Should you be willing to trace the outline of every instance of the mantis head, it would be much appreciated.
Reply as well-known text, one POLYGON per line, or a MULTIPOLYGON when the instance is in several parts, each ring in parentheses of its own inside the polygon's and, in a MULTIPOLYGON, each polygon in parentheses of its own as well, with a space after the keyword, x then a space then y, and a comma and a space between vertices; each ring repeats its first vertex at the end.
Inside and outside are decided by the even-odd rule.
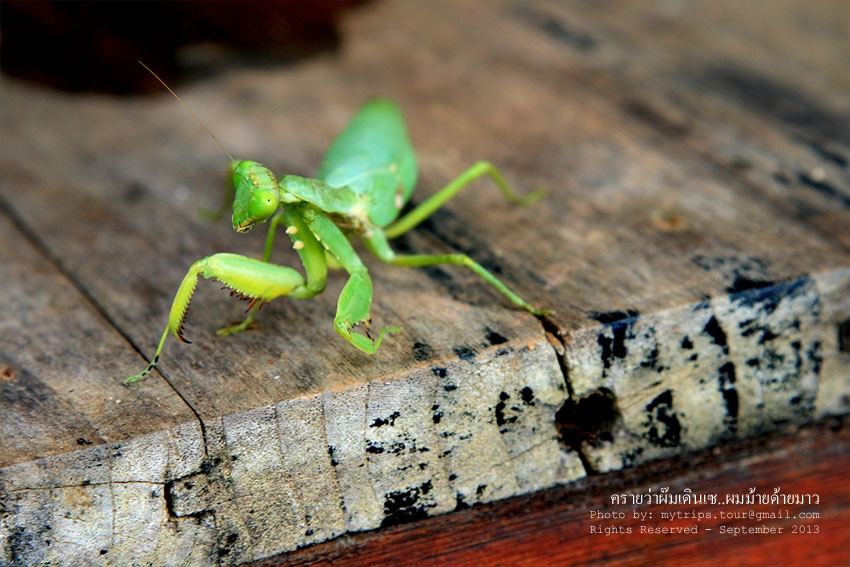
POLYGON ((255 224, 265 222, 276 212, 280 203, 280 192, 277 180, 272 172, 264 166, 256 162, 248 160, 234 161, 231 164, 232 179, 235 191, 235 196, 233 204, 232 223, 234 230, 241 233, 246 232, 255 224))
MULTIPOLYGON (((160 77, 145 64, 139 61, 142 66, 181 104, 187 109, 198 123, 211 137, 224 153, 231 160, 230 165, 235 196, 233 205, 232 226, 238 233, 247 232, 254 224, 261 223, 267 220, 276 212, 280 202, 280 193, 277 181, 272 172, 264 166, 256 162, 248 160, 236 161, 207 126, 160 77)), ((214 212, 212 216, 218 216, 214 212)))

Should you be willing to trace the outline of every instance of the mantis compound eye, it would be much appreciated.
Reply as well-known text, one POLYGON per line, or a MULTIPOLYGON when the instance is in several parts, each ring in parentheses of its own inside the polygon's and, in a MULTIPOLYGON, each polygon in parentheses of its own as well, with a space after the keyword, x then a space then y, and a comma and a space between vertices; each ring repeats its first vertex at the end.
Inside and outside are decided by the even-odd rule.
POLYGON ((276 211, 279 205, 279 192, 276 188, 272 190, 257 190, 253 192, 249 208, 249 216, 256 222, 263 222, 273 215, 276 211))

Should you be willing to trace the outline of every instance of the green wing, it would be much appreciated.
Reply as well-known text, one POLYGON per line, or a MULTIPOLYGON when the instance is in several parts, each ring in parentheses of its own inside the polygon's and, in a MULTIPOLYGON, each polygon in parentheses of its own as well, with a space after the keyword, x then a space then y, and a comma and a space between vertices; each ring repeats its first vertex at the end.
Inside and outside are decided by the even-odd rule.
POLYGON ((333 187, 349 186, 356 194, 367 197, 369 219, 379 227, 387 226, 397 217, 400 209, 411 197, 417 177, 417 164, 400 109, 394 102, 382 99, 375 99, 364 105, 351 120, 345 129, 333 142, 318 172, 318 178, 333 187))

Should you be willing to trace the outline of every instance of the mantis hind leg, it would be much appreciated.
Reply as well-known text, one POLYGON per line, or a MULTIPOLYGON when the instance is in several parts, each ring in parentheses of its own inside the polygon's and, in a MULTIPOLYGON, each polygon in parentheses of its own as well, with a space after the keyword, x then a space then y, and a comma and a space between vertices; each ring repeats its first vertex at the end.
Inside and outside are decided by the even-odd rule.
POLYGON ((516 306, 523 309, 536 316, 550 315, 552 310, 535 307, 526 301, 489 271, 465 254, 456 253, 452 254, 430 255, 421 254, 411 255, 397 255, 390 246, 385 235, 379 231, 375 231, 366 242, 369 249, 382 261, 395 265, 411 267, 424 267, 442 264, 449 264, 467 267, 516 306))
POLYGON ((370 311, 372 300, 372 282, 366 268, 341 230, 325 215, 315 210, 310 210, 305 213, 305 219, 310 229, 323 246, 341 265, 349 274, 349 278, 339 297, 334 322, 334 327, 338 334, 358 349, 368 354, 374 354, 379 348, 385 336, 399 331, 399 327, 385 327, 380 330, 376 338, 371 337, 367 326, 371 323, 370 311), (365 334, 359 331, 359 327, 365 327, 365 334))
POLYGON ((398 237, 415 227, 426 219, 471 182, 485 175, 489 176, 509 202, 524 206, 532 204, 544 195, 545 191, 541 189, 535 190, 525 196, 520 196, 506 182, 500 171, 488 162, 479 161, 461 174, 442 189, 420 204, 413 210, 388 227, 384 229, 384 234, 390 239, 398 237))
MULTIPOLYGON (((282 222, 286 227, 286 232, 290 237, 304 267, 306 278, 305 284, 289 293, 289 297, 300 299, 306 299, 321 293, 325 288, 327 276, 327 266, 324 249, 312 234, 303 218, 301 210, 298 206, 290 206, 283 212, 279 212, 271 219, 264 248, 263 261, 269 262, 277 231, 282 222)), ((263 303, 258 301, 252 305, 243 321, 217 330, 218 336, 227 336, 244 331, 253 323, 255 315, 263 303)))
POLYGON ((188 342, 183 335, 183 327, 188 309, 200 276, 218 281, 230 289, 235 294, 251 302, 252 306, 261 301, 269 301, 277 297, 289 294, 306 283, 300 273, 288 267, 275 265, 232 253, 219 253, 197 261, 191 266, 180 285, 172 303, 167 323, 162 334, 154 357, 143 371, 126 379, 124 383, 131 383, 142 379, 154 369, 159 361, 165 342, 169 334, 184 342, 188 342))

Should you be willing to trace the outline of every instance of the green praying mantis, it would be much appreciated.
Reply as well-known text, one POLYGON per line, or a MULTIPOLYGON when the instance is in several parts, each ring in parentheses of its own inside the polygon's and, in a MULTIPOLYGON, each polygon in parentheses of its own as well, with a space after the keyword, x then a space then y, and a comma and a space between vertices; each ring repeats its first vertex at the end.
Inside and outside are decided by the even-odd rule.
MULTIPOLYGON (((349 240, 356 237, 380 260, 397 266, 422 267, 448 263, 469 268, 513 304, 537 316, 549 311, 532 306, 486 269, 465 254, 397 254, 388 242, 416 227, 472 181, 488 175, 509 202, 528 206, 543 195, 542 188, 521 197, 509 186, 497 168, 487 162, 478 162, 399 219, 402 208, 411 198, 418 175, 417 161, 399 106, 386 99, 374 99, 363 106, 331 145, 315 178, 288 175, 278 178, 266 166, 251 160, 234 160, 203 122, 187 107, 230 159, 233 229, 242 234, 258 224, 269 222, 262 260, 231 253, 217 253, 194 262, 179 285, 153 359, 143 371, 126 379, 125 383, 137 382, 155 369, 169 334, 188 344, 182 332, 186 315, 200 276, 218 281, 250 304, 243 322, 217 330, 219 335, 230 335, 249 328, 260 305, 283 296, 308 300, 324 290, 330 265, 344 269, 349 277, 340 294, 333 324, 337 334, 367 355, 376 353, 385 337, 400 330, 397 326, 382 327, 374 339, 369 331, 373 287, 369 272, 349 240), (303 265, 304 273, 269 261, 278 231, 283 226, 303 265)), ((178 101, 183 102, 152 70, 140 62, 178 101)))

